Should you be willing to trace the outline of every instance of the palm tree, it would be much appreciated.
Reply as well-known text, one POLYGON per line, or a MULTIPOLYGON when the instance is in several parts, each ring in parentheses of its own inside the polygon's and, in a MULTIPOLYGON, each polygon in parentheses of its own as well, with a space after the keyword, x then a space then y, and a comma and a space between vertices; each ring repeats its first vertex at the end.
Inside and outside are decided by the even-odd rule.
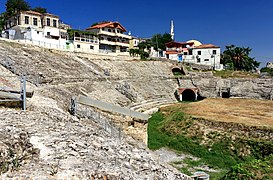
POLYGON ((258 62, 253 58, 249 57, 249 55, 252 49, 248 47, 247 48, 241 47, 237 47, 233 45, 229 45, 231 46, 226 46, 226 50, 223 53, 222 57, 223 63, 224 65, 228 65, 231 69, 236 70, 244 70, 249 71, 254 70, 258 67, 260 63, 258 62))

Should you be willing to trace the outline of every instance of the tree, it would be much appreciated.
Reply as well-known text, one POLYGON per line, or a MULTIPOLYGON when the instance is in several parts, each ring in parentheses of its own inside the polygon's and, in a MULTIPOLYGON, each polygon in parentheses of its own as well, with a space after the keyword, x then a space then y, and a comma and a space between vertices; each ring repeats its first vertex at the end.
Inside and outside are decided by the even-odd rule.
POLYGON ((167 43, 173 41, 170 34, 166 33, 162 34, 164 35, 160 34, 157 34, 153 35, 152 39, 151 39, 153 46, 154 48, 155 46, 155 50, 165 50, 166 46, 164 45, 167 43))
POLYGON ((250 53, 252 49, 248 47, 247 48, 243 47, 237 47, 234 45, 229 45, 231 46, 226 46, 226 50, 223 53, 221 58, 224 65, 233 70, 242 70, 249 71, 254 70, 259 67, 260 63, 261 62, 258 62, 253 58, 249 56, 250 53))
POLYGON ((5 17, 6 17, 5 13, 1 13, 0 16, 0 34, 4 28, 5 24, 5 17))
POLYGON ((11 16, 15 14, 16 12, 30 10, 30 5, 24 0, 7 0, 6 5, 6 10, 7 16, 11 16))
POLYGON ((38 12, 42 14, 47 13, 47 9, 42 7, 38 7, 31 9, 36 12, 38 12))
POLYGON ((154 47, 156 51, 157 50, 165 50, 166 46, 164 45, 168 42, 169 42, 173 41, 170 34, 167 33, 161 34, 158 33, 158 34, 153 35, 151 39, 147 39, 146 41, 139 43, 138 47, 141 49, 151 49, 149 48, 154 47))

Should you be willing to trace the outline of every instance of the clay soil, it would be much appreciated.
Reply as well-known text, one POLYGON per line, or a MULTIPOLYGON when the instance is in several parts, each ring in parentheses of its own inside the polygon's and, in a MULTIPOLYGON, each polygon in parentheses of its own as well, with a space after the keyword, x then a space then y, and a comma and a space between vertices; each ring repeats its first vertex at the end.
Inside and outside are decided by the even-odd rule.
POLYGON ((248 99, 213 99, 209 98, 202 101, 190 103, 183 103, 179 104, 185 113, 193 116, 216 121, 241 123, 250 126, 265 126, 273 128, 273 101, 260 100, 248 99))

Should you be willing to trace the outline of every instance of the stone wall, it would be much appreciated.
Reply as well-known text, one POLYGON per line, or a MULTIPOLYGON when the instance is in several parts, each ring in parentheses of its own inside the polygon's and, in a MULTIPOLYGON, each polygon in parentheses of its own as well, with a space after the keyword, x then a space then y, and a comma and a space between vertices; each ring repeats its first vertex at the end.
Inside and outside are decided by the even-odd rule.
POLYGON ((266 79, 258 78, 253 79, 233 78, 225 79, 213 77, 214 78, 206 78, 202 77, 204 78, 194 78, 180 79, 181 84, 191 84, 199 89, 199 92, 201 96, 214 98, 221 97, 223 92, 228 92, 231 99, 232 98, 250 98, 257 99, 272 100, 273 94, 273 78, 266 79))

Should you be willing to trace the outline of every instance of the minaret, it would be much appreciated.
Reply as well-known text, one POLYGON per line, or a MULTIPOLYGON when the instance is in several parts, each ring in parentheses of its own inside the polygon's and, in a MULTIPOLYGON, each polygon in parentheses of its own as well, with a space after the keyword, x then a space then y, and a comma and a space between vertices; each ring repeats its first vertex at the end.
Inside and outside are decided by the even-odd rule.
POLYGON ((170 34, 173 41, 174 39, 174 23, 172 19, 171 22, 171 29, 170 34))

